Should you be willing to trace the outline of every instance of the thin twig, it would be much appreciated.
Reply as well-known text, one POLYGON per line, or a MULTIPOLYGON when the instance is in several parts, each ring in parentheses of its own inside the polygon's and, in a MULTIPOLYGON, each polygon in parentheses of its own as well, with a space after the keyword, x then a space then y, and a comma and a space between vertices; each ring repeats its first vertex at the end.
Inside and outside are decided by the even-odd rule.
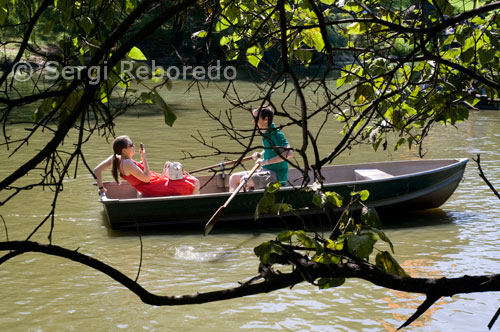
POLYGON ((473 158, 473 159, 476 163, 478 167, 479 173, 479 175, 485 182, 494 194, 500 199, 500 194, 490 182, 485 175, 482 169, 481 165, 480 154, 477 154, 477 158, 473 158))

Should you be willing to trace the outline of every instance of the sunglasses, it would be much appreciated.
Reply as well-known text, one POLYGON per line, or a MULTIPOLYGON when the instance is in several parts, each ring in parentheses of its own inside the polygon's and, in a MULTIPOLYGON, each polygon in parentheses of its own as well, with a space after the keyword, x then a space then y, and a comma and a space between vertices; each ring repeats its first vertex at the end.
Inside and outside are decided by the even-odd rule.
POLYGON ((128 145, 127 144, 127 148, 131 148, 136 146, 132 143, 128 145))

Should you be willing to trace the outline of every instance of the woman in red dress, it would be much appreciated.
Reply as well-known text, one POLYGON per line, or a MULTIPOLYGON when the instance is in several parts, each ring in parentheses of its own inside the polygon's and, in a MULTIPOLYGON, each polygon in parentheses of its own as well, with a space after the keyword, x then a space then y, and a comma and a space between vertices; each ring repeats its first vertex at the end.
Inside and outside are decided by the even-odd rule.
POLYGON ((163 174, 159 174, 149 170, 145 149, 141 148, 139 152, 142 160, 141 164, 131 159, 135 153, 135 147, 128 136, 119 136, 113 142, 113 154, 97 166, 94 170, 97 180, 97 184, 99 188, 99 194, 106 193, 106 189, 103 187, 102 178, 102 171, 111 167, 113 177, 118 184, 119 180, 118 174, 144 196, 148 197, 163 196, 199 194, 200 187, 200 183, 198 179, 186 173, 182 179, 174 180, 169 179, 167 175, 163 174))

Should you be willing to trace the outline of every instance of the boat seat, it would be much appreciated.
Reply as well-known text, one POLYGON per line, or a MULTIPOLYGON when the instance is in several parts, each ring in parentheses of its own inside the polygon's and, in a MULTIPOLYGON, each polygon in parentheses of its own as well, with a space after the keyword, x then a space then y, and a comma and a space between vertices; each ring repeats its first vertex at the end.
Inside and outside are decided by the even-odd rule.
POLYGON ((354 171, 355 175, 355 179, 356 181, 381 179, 393 177, 394 176, 390 174, 375 168, 371 168, 373 169, 355 169, 354 171))

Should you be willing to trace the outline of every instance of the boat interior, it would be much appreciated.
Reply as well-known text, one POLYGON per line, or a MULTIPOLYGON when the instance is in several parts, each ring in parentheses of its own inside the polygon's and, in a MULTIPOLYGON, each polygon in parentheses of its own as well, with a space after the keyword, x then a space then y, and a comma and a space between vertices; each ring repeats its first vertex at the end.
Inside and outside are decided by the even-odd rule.
MULTIPOLYGON (((363 164, 356 164, 329 166, 322 168, 322 174, 325 178, 325 183, 335 183, 379 180, 394 177, 429 171, 457 163, 460 160, 452 159, 444 159, 442 160, 423 160, 369 163, 363 164)), ((201 183, 201 194, 206 194, 228 192, 230 174, 217 174, 197 176, 201 183)), ((107 190, 107 198, 112 199, 131 199, 140 198, 141 194, 136 191, 131 185, 124 181, 119 184, 112 182, 105 182, 104 185, 107 190)), ((303 175, 301 172, 295 169, 291 169, 289 173, 289 184, 296 187, 302 185, 303 175)), ((308 184, 312 184, 312 173, 310 179, 308 184)))

